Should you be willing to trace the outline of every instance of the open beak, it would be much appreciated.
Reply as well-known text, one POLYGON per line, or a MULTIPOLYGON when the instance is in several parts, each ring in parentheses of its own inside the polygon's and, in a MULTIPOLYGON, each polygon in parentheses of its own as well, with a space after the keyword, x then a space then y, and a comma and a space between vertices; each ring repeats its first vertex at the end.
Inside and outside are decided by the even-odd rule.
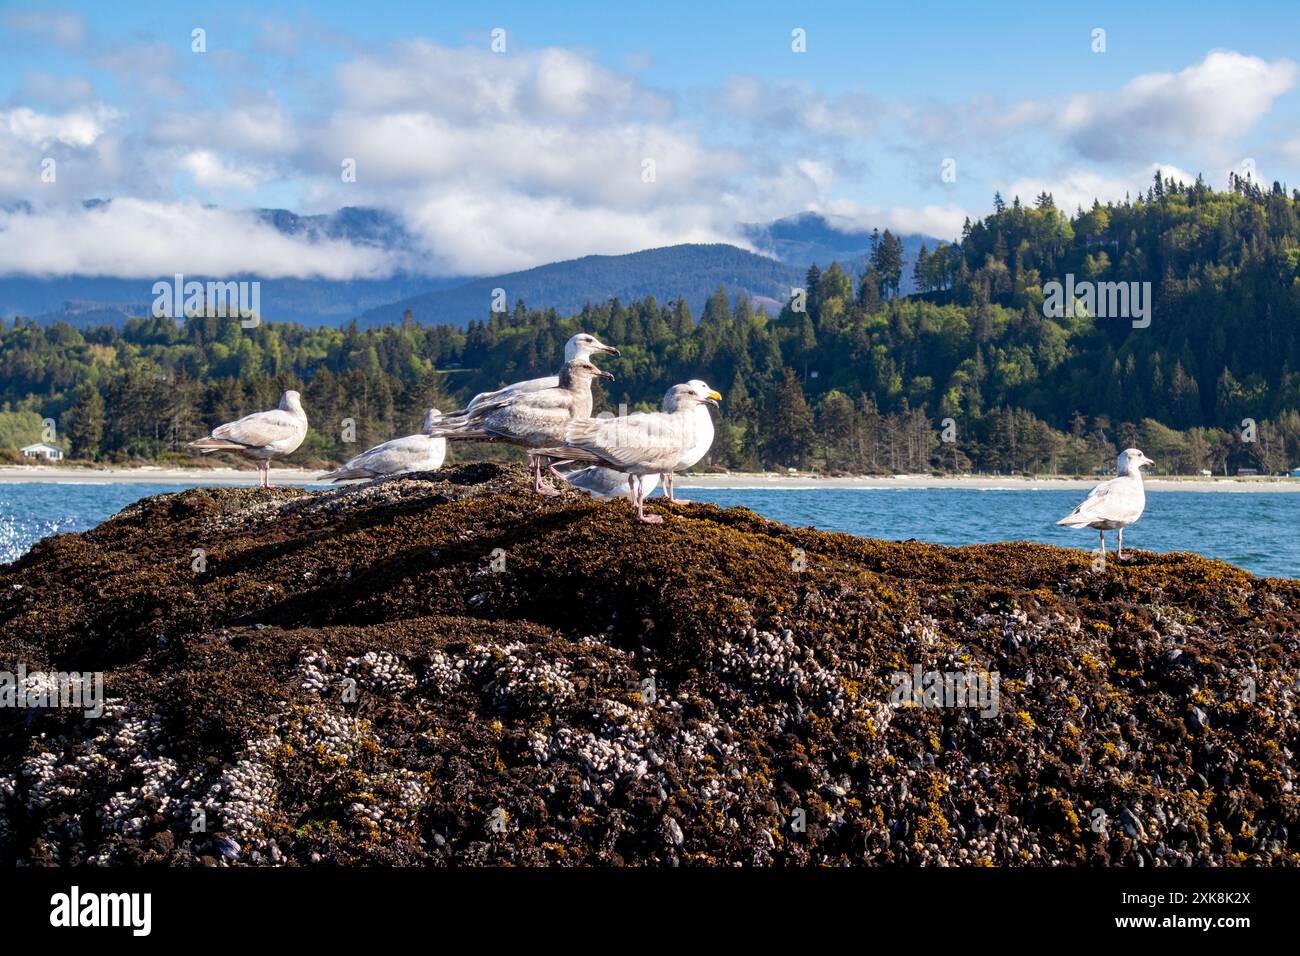
POLYGON ((1154 463, 1151 459, 1144 457, 1143 464, 1154 467, 1154 463))
POLYGON ((718 407, 722 397, 720 393, 710 390, 705 399, 705 403, 713 406, 714 407, 718 407))
POLYGON ((610 354, 616 357, 621 356, 620 350, 616 347, 604 345, 603 344, 599 347, 599 351, 610 354))
POLYGON ((602 370, 598 370, 598 376, 601 378, 612 382, 615 380, 615 376, 611 373, 607 371, 602 370))

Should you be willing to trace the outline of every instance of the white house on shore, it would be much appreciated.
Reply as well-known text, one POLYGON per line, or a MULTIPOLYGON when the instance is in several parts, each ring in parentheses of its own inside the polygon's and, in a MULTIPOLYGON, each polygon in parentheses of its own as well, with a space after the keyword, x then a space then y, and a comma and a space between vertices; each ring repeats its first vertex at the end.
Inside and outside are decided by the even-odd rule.
POLYGON ((52 461, 58 461, 63 459, 64 455, 62 450, 54 446, 43 443, 37 443, 20 449, 21 454, 26 457, 36 459, 41 458, 52 461))

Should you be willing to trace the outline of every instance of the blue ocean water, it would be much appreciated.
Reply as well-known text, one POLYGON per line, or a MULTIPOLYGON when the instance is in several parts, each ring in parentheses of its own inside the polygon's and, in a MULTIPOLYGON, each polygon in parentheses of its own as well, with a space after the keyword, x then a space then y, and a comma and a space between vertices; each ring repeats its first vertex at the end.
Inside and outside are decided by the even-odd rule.
POLYGON ((0 563, 12 562, 25 553, 39 539, 55 534, 88 530, 142 497, 180 490, 180 486, 167 484, 137 484, 61 483, 0 483, 0 563))
MULTIPOLYGON (((784 490, 750 489, 720 490, 692 488, 683 497, 728 506, 742 506, 785 524, 894 540, 910 539, 952 545, 1020 540, 1089 549, 1098 547, 1097 531, 1062 528, 1054 523, 1075 507, 1086 494, 1085 490, 937 488, 798 489, 784 490)), ((1235 564, 1260 576, 1300 577, 1300 494, 1283 492, 1159 492, 1148 492, 1145 513, 1125 534, 1125 546, 1160 552, 1191 551, 1235 564)), ((1107 548, 1113 549, 1116 535, 1109 533, 1107 548)))
MULTIPOLYGON (((911 489, 683 489, 683 496, 724 506, 742 506, 786 524, 895 540, 909 539, 955 545, 1010 540, 1024 540, 1089 549, 1097 547, 1096 533, 1057 527, 1054 522, 1081 501, 1084 491, 1060 490, 937 488, 911 489)), ((1227 561, 1262 576, 1300 577, 1300 494, 1271 492, 1161 492, 1148 493, 1145 516, 1126 532, 1126 545, 1152 551, 1190 551, 1227 561)), ((141 497, 180 489, 176 484, 45 484, 0 484, 0 563, 15 560, 43 536, 91 528, 141 497)))

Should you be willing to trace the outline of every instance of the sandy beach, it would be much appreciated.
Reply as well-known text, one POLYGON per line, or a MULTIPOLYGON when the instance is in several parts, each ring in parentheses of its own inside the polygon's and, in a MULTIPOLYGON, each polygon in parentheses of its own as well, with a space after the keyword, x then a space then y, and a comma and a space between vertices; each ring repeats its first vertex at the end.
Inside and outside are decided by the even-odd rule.
MULTIPOLYGON (((937 476, 923 475, 823 477, 807 474, 793 475, 770 473, 695 474, 678 477, 681 488, 779 490, 825 488, 858 489, 960 488, 1012 490, 1089 489, 1103 478, 1066 478, 1007 476, 937 476)), ((236 486, 257 484, 257 472, 251 469, 215 468, 182 468, 147 466, 112 468, 90 468, 71 466, 36 465, 0 467, 0 483, 79 483, 86 484, 129 483, 236 486)), ((1221 492, 1300 492, 1300 478, 1158 478, 1146 479, 1148 491, 1221 492)), ((274 485, 303 486, 320 484, 321 471, 273 467, 271 474, 274 485)))

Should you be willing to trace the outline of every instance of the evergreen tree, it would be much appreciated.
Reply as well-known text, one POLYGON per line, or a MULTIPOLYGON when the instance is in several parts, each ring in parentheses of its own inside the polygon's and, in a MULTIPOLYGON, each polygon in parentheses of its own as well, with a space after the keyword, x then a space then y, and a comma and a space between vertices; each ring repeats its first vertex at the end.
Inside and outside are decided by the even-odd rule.
POLYGON ((915 288, 922 292, 930 292, 932 287, 930 280, 930 254, 924 241, 919 250, 913 269, 913 281, 915 288))
POLYGON ((812 450, 815 434, 813 417, 796 374, 791 368, 786 370, 773 395, 768 421, 765 445, 768 457, 772 464, 805 468, 812 450))
POLYGON ((877 274, 879 283, 878 292, 883 299, 899 293, 903 264, 903 243, 887 229, 876 246, 869 260, 871 267, 877 274))
POLYGON ((78 390, 76 398, 67 414, 64 432, 70 443, 72 457, 93 460, 98 458, 104 429, 104 402, 97 387, 88 382, 78 390))

